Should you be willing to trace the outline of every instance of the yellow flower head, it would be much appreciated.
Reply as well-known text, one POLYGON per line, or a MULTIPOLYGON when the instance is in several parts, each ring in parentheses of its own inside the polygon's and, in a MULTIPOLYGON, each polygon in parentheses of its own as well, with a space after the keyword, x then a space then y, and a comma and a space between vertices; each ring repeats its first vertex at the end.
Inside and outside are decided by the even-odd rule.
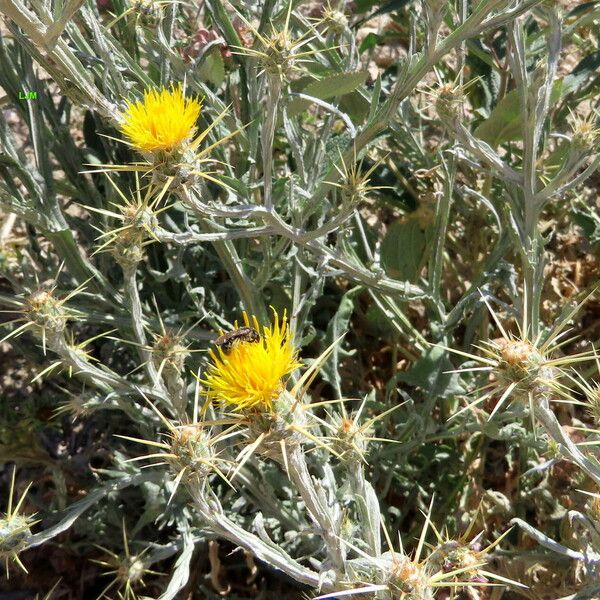
MULTIPOLYGON (((273 403, 284 389, 284 379, 302 364, 298 362, 297 351, 290 337, 285 312, 281 320, 274 309, 274 323, 270 326, 260 326, 256 317, 252 316, 252 325, 257 332, 262 332, 260 340, 254 342, 238 340, 234 342, 227 353, 220 346, 216 351, 208 350, 212 362, 209 366, 203 382, 207 389, 207 394, 210 399, 231 407, 237 411, 253 410, 268 411, 272 409, 273 403)), ((250 328, 251 319, 244 313, 244 324, 250 328)))
POLYGON ((161 90, 145 90, 143 101, 127 102, 127 109, 123 114, 124 122, 121 126, 121 131, 130 141, 134 148, 141 151, 165 151, 170 152, 192 137, 196 129, 195 125, 201 109, 201 103, 196 99, 185 98, 182 85, 172 87, 170 91, 165 88, 161 90))

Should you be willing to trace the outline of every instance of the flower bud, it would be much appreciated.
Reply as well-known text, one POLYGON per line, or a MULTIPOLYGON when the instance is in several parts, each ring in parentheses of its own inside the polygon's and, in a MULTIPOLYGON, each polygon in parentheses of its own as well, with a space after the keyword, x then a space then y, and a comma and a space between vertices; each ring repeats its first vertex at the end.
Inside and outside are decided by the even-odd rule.
POLYGON ((435 106, 436 111, 441 121, 447 126, 452 129, 456 128, 457 124, 462 120, 462 109, 465 102, 465 96, 462 90, 458 87, 448 84, 444 84, 439 87, 436 93, 435 106))
POLYGON ((418 564, 411 561, 407 556, 401 555, 395 555, 392 559, 387 577, 387 585, 391 592, 393 598, 404 598, 407 600, 433 600, 433 593, 427 584, 428 578, 423 568, 418 564))
POLYGON ((210 436, 204 429, 196 426, 189 425, 173 429, 172 434, 172 440, 168 461, 173 472, 177 475, 184 470, 187 481, 203 481, 213 470, 212 466, 214 463, 215 455, 210 436))
POLYGON ((338 35, 344 32, 348 27, 348 19, 343 12, 327 6, 323 12, 322 21, 321 21, 326 31, 334 35, 338 35))
POLYGON ((125 270, 136 267, 143 259, 144 255, 142 241, 139 234, 133 230, 126 229, 117 233, 114 238, 114 244, 111 250, 112 255, 120 266, 125 270))
POLYGON ((27 546, 32 534, 30 530, 32 523, 31 517, 18 514, 14 514, 10 516, 6 515, 0 519, 0 559, 11 558, 23 551, 27 546))
POLYGON ((56 334, 60 333, 65 329, 68 316, 62 302, 54 296, 52 290, 41 288, 32 293, 26 300, 26 312, 28 319, 40 329, 51 334, 56 334))

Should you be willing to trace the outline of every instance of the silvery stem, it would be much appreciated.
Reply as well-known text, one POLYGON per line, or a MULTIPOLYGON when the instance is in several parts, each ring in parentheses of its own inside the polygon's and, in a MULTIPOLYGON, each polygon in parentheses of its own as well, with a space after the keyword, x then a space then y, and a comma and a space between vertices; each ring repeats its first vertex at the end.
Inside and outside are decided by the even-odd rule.
POLYGON ((263 202, 267 211, 271 211, 273 207, 272 196, 272 178, 273 148, 274 136, 277 118, 277 112, 281 91, 282 84, 281 79, 277 76, 268 77, 268 90, 266 104, 266 114, 262 129, 261 138, 263 169, 263 185, 264 193, 263 202))
POLYGON ((289 476, 303 499, 311 519, 317 528, 317 532, 324 540, 333 569, 340 574, 345 573, 345 565, 346 553, 340 535, 339 521, 336 522, 322 490, 317 490, 314 481, 309 472, 304 453, 300 446, 295 446, 288 455, 289 476))
POLYGON ((548 402, 545 398, 539 405, 535 407, 535 415, 541 422, 552 439, 559 444, 559 448, 564 457, 578 465, 591 477, 600 485, 600 467, 585 456, 572 441, 561 426, 552 410, 548 407, 548 402))
POLYGON ((123 269, 124 275, 124 282, 125 292, 129 306, 131 317, 131 325, 138 345, 138 351, 146 372, 154 387, 158 389, 164 389, 153 361, 152 353, 148 348, 148 344, 146 334, 144 330, 144 317, 140 299, 137 287, 137 276, 136 278, 137 265, 133 265, 123 269))
POLYGON ((381 554, 381 516, 379 503, 376 492, 370 482, 365 479, 364 468, 362 464, 357 464, 350 467, 349 471, 350 481, 355 498, 361 523, 361 530, 370 552, 373 557, 379 557, 381 554))
POLYGON ((192 496, 197 511, 205 521, 208 529, 215 534, 251 552, 258 558, 270 566, 280 570, 296 581, 318 589, 320 585, 320 578, 319 574, 301 565, 280 548, 274 545, 269 545, 255 535, 245 530, 231 520, 225 515, 218 499, 206 486, 190 486, 188 488, 192 496), (210 494, 210 500, 205 494, 210 494))

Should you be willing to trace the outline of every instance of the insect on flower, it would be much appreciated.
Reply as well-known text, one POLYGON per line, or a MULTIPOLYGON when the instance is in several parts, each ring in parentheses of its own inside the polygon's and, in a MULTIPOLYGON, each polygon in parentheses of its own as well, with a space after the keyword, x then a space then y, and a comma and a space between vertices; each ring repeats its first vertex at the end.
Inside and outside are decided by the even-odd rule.
POLYGON ((236 411, 254 410, 271 412, 275 401, 285 388, 285 381, 290 374, 301 365, 297 358, 297 350, 293 343, 293 339, 289 332, 285 312, 281 319, 274 310, 274 318, 271 326, 261 325, 256 317, 251 317, 244 313, 244 324, 241 328, 235 325, 235 330, 218 338, 216 351, 209 349, 209 356, 211 361, 201 382, 205 386, 207 395, 211 400, 234 407, 236 411))
POLYGON ((218 346, 226 353, 230 351, 235 343, 257 343, 260 339, 260 334, 252 327, 242 327, 229 332, 228 332, 218 337, 213 343, 218 346))

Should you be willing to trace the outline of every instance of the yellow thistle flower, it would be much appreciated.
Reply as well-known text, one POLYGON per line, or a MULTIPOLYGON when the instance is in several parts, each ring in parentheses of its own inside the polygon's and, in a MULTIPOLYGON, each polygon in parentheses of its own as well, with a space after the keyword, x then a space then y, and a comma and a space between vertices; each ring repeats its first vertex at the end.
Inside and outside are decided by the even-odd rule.
POLYGON ((272 409, 273 403, 284 389, 284 378, 301 365, 297 356, 297 351, 290 337, 285 312, 280 322, 277 312, 273 309, 274 319, 273 325, 260 327, 256 317, 252 315, 252 321, 244 311, 243 317, 246 327, 250 327, 251 322, 257 332, 263 331, 259 342, 235 341, 227 354, 220 346, 216 351, 208 350, 212 361, 202 382, 207 388, 207 395, 209 399, 232 407, 237 411, 253 410, 268 411, 272 409))
POLYGON ((182 85, 172 87, 170 91, 165 88, 161 90, 145 90, 143 101, 127 102, 127 109, 123 114, 124 122, 121 126, 122 133, 128 138, 135 149, 148 152, 163 151, 170 152, 192 137, 196 129, 195 125, 201 109, 201 102, 196 99, 185 98, 182 85))

